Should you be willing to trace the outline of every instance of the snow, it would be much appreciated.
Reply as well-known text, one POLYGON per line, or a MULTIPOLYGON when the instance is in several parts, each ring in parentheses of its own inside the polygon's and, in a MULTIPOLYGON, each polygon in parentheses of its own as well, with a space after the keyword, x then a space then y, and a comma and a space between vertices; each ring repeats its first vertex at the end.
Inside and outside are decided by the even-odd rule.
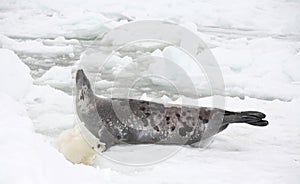
POLYGON ((29 73, 30 71, 28 67, 23 63, 13 51, 6 49, 0 49, 1 60, 1 64, 3 68, 1 72, 0 73, 0 84, 1 82, 0 91, 2 93, 4 93, 18 100, 24 97, 24 94, 29 91, 30 88, 33 80, 31 77, 29 73), (11 69, 6 69, 6 68, 10 68, 11 69))
POLYGON ((48 85, 44 86, 36 86, 34 84, 33 89, 28 92, 23 100, 27 108, 28 116, 32 119, 35 126, 35 132, 41 132, 46 135, 50 135, 55 136, 59 134, 63 130, 67 128, 71 128, 74 124, 74 115, 72 101, 73 103, 73 98, 65 93, 59 90, 54 89, 48 85))
MULTIPOLYGON (((0 183, 118 183, 241 183, 300 183, 300 119, 298 114, 300 103, 300 23, 300 3, 295 0, 259 0, 247 1, 229 0, 195 1, 191 0, 183 1, 175 0, 129 1, 113 0, 109 1, 55 0, 26 0, 22 1, 8 0, 0 3, 0 56, 1 60, 0 85, 0 166, 0 183), (209 87, 205 74, 197 72, 190 58, 180 50, 168 45, 159 44, 141 45, 133 46, 117 53, 103 67, 103 73, 95 75, 103 57, 100 53, 94 55, 84 50, 93 44, 93 40, 107 31, 131 21, 149 19, 166 20, 180 24, 200 36, 208 46, 217 60, 223 75, 225 87, 225 108, 229 110, 258 110, 267 114, 267 120, 271 123, 266 127, 255 127, 243 124, 230 125, 225 131, 216 136, 208 147, 202 149, 185 146, 137 145, 116 146, 94 158, 95 154, 83 141, 75 124, 75 118, 72 91, 74 84, 74 72, 78 66, 84 68, 95 81, 97 95, 108 96, 112 91, 121 96, 127 86, 144 74, 142 70, 149 66, 142 62, 138 65, 136 58, 144 53, 151 58, 161 58, 174 61, 187 71, 201 95, 205 96, 209 94, 209 87), (90 164, 74 164, 70 162, 90 164), (119 77, 120 81, 114 82, 119 77)), ((188 97, 179 97, 168 80, 154 78, 138 80, 130 97, 176 104, 181 102, 206 106, 213 106, 212 97, 205 97, 195 100, 184 84, 185 80, 167 64, 163 68, 161 63, 154 63, 147 72, 154 72, 163 74, 186 92, 188 97)), ((100 45, 104 52, 115 45, 100 45)))

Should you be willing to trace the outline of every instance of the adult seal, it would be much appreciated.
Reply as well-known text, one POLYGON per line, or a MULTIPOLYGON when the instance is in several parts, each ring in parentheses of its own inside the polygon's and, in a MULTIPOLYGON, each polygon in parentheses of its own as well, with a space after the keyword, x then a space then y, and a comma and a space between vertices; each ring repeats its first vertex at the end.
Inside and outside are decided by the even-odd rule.
POLYGON ((94 95, 91 85, 83 70, 79 69, 76 74, 76 110, 80 121, 84 123, 85 127, 102 143, 97 146, 103 146, 102 150, 105 150, 114 145, 122 143, 137 144, 163 144, 190 145, 194 146, 199 145, 199 142, 208 138, 222 131, 227 128, 230 123, 245 123, 256 126, 264 126, 268 125, 268 121, 264 120, 265 114, 255 111, 233 112, 216 108, 190 106, 168 105, 148 101, 132 99, 100 98, 94 95))

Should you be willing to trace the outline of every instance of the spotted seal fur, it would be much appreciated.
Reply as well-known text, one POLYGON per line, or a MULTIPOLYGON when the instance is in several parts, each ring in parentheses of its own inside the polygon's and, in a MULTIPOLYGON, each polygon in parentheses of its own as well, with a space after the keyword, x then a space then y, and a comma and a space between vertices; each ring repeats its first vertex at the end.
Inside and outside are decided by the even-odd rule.
POLYGON ((255 111, 233 112, 216 108, 211 108, 205 107, 165 105, 164 104, 141 100, 132 99, 100 98, 94 95, 91 85, 83 70, 78 70, 76 74, 76 108, 77 114, 80 120, 85 126, 105 147, 104 151, 113 145, 121 143, 138 144, 144 144, 148 143, 157 144, 194 145, 222 131, 227 128, 230 123, 245 123, 256 126, 264 126, 268 125, 268 121, 264 120, 265 114, 255 111))

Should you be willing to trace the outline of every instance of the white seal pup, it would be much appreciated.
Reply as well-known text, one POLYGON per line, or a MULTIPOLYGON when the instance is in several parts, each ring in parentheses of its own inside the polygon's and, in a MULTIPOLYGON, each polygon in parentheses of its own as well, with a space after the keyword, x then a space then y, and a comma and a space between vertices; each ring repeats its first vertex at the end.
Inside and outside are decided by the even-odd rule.
POLYGON ((77 114, 80 120, 91 133, 98 138, 101 143, 98 147, 105 145, 104 151, 115 144, 123 143, 134 144, 147 144, 145 143, 160 144, 194 145, 224 130, 230 123, 245 123, 256 126, 264 126, 268 125, 268 121, 264 120, 265 114, 255 111, 233 112, 215 108, 188 106, 176 106, 168 105, 147 101, 133 99, 99 98, 94 94, 89 81, 83 70, 78 70, 76 74, 76 108, 77 114))

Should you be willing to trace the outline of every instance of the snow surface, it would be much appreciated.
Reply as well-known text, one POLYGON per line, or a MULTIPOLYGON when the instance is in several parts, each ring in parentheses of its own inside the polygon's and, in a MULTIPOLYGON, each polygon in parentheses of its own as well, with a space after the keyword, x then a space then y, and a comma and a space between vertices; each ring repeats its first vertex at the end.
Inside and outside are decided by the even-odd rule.
MULTIPOLYGON (((183 1, 175 0, 129 1, 113 0, 109 1, 55 0, 26 0, 22 1, 8 0, 0 1, 0 60, 1 66, 0 85, 0 183, 107 183, 240 183, 300 183, 300 119, 298 115, 300 103, 300 23, 300 2, 295 0, 255 0, 251 1, 227 0, 197 1, 189 0, 183 1), (70 163, 57 149, 56 142, 61 132, 73 128, 75 121, 72 92, 74 84, 74 71, 85 53, 82 52, 92 44, 94 38, 115 27, 133 20, 144 20, 155 19, 171 21, 182 25, 198 34, 210 48, 219 63, 224 78, 226 98, 225 109, 238 111, 245 110, 258 110, 266 113, 270 124, 266 127, 255 127, 248 125, 233 125, 217 136, 211 144, 205 149, 185 147, 176 147, 176 152, 160 162, 139 167, 120 164, 107 159, 107 156, 123 162, 140 162, 144 159, 154 160, 175 147, 155 145, 115 146, 103 155, 99 155, 91 166, 70 163)), ((106 97, 113 89, 113 80, 120 72, 125 70, 123 83, 130 81, 135 77, 132 73, 136 66, 132 65, 133 61, 141 53, 133 51, 113 56, 113 61, 106 65, 106 71, 95 84, 98 93, 106 97)), ((164 85, 163 81, 152 79, 152 81, 142 81, 144 85, 132 93, 134 98, 152 99, 165 102, 180 101, 173 90, 159 87, 164 85)), ((187 57, 170 46, 154 45, 143 52, 155 56, 160 56, 180 62, 187 57)), ((203 106, 211 106, 212 97, 197 99, 187 98, 190 103, 197 103, 203 106)), ((95 70, 93 59, 85 65, 90 71, 95 70)), ((182 82, 176 73, 167 73, 172 79, 178 79, 178 83, 182 82)), ((206 89, 206 80, 197 83, 200 89, 206 89)), ((102 45, 104 51, 109 45, 102 45)))
POLYGON ((3 93, 7 94, 13 98, 17 100, 23 98, 25 95, 30 89, 33 80, 32 79, 29 73, 29 68, 23 63, 22 63, 18 57, 13 51, 5 49, 0 49, 1 60, 1 64, 6 68, 6 67, 11 69, 3 69, 0 73, 0 81, 1 85, 0 88, 0 92, 3 93), (18 89, 15 88, 16 84, 18 84, 18 89))

